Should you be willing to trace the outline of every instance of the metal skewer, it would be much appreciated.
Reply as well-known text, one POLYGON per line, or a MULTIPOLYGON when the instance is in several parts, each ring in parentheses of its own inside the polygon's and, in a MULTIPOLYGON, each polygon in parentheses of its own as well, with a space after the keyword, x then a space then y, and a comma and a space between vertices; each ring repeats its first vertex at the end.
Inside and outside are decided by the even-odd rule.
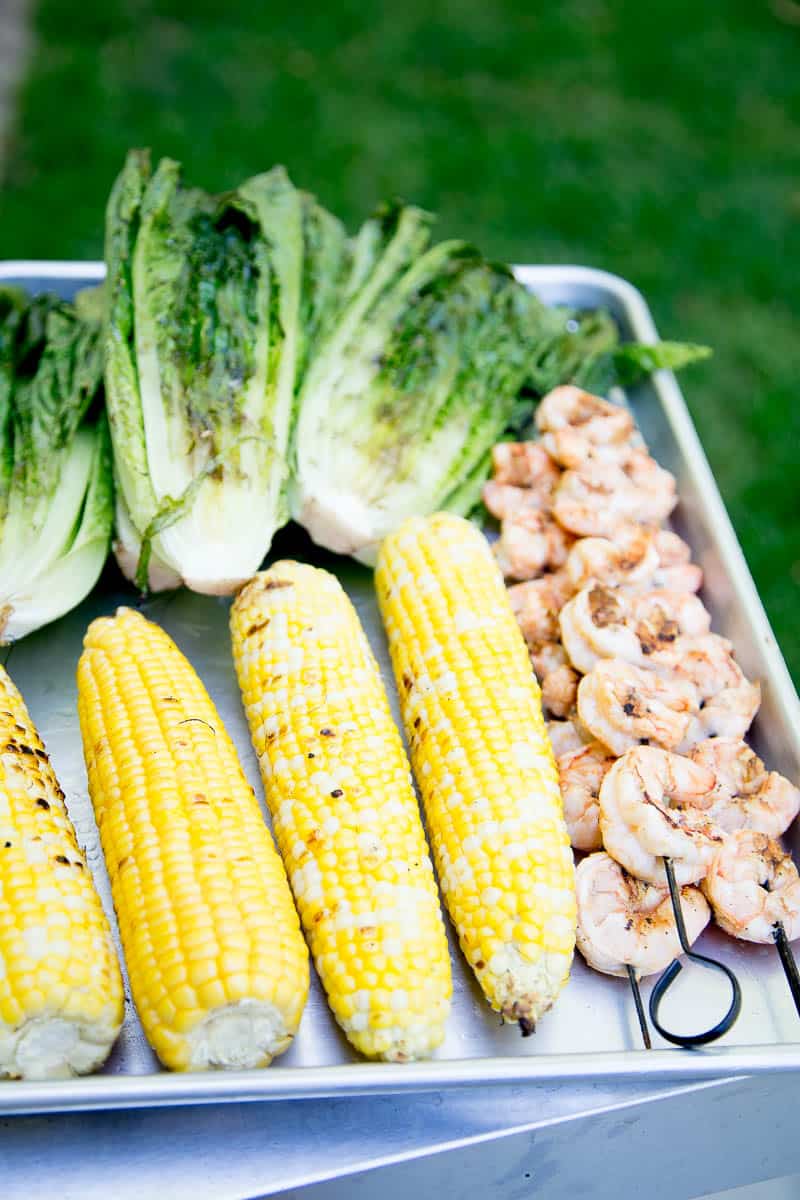
MULTIPOLYGON (((663 1027, 658 1018, 658 1011, 665 994, 682 969, 682 962, 677 958, 664 971, 652 990, 649 1003, 651 1021, 661 1036, 673 1044, 688 1047, 704 1045, 716 1040, 725 1034, 732 1027, 739 1015, 741 1007, 741 989, 735 974, 722 962, 692 951, 686 932, 680 900, 680 894, 671 860, 664 856, 663 861, 680 944, 687 958, 702 967, 719 971, 725 975, 731 984, 732 994, 731 1004, 722 1019, 710 1029, 697 1034, 676 1034, 663 1027)), ((776 934, 776 941, 780 954, 781 947, 776 934)), ((800 975, 796 981, 800 989, 800 975)), ((797 968, 794 964, 794 971, 797 976, 797 968)))
POLYGON ((778 920, 773 927, 773 936, 781 963, 798 1015, 800 1015, 800 973, 782 922, 778 920))
MULTIPOLYGON (((773 924, 772 933, 784 972, 798 1015, 800 1015, 800 974, 783 923, 779 920, 773 924)), ((772 890, 769 884, 769 880, 765 880, 761 885, 767 893, 772 890)))
POLYGON ((633 968, 630 964, 626 964, 626 968, 634 1000, 637 1015, 644 1045, 649 1051, 652 1047, 650 1035, 638 981, 636 974, 633 968))

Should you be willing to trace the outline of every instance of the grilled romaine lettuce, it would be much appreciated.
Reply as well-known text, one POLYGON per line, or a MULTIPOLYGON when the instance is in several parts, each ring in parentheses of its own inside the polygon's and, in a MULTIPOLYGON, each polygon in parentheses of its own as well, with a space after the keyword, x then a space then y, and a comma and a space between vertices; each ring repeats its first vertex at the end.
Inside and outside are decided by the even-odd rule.
POLYGON ((286 520, 285 492, 288 443, 293 416, 303 256, 302 200, 280 167, 249 180, 235 191, 216 197, 182 184, 179 164, 165 158, 152 175, 145 153, 132 151, 112 191, 107 211, 106 246, 109 308, 106 341, 106 388, 118 490, 117 555, 125 573, 134 574, 140 586, 185 584, 194 590, 218 595, 233 591, 258 568, 278 527, 286 520))
POLYGON ((371 561, 382 538, 407 516, 447 508, 466 513, 476 502, 490 450, 513 418, 521 387, 529 379, 534 349, 564 329, 565 316, 547 309, 515 280, 507 268, 489 263, 463 242, 451 241, 430 245, 431 217, 417 208, 394 205, 365 224, 350 249, 350 268, 339 310, 310 363, 302 385, 294 451, 293 515, 321 545, 371 561))
POLYGON ((0 298, 0 428, 3 440, 0 467, 0 641, 11 642, 63 615, 85 598, 99 576, 108 550, 113 512, 110 448, 107 423, 102 408, 102 337, 99 323, 80 319, 74 307, 46 294, 30 302, 7 290, 0 298))

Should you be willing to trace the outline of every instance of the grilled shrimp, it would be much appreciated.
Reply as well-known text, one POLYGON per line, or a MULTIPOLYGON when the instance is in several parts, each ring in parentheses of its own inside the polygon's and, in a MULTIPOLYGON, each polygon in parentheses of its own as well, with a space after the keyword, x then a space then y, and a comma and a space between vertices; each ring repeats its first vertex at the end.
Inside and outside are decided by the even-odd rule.
POLYGON ((600 827, 605 849, 631 873, 650 882, 663 883, 665 876, 662 857, 669 856, 673 864, 677 881, 682 885, 696 882, 702 879, 724 838, 722 831, 706 812, 714 785, 714 772, 690 760, 649 746, 638 746, 626 752, 607 772, 600 789, 600 827))
POLYGON ((526 511, 548 511, 550 506, 551 493, 545 493, 533 488, 524 488, 509 484, 499 483, 495 480, 490 480, 483 486, 482 497, 485 507, 498 520, 509 518, 526 511))
POLYGON ((682 634, 698 635, 706 633, 710 626, 710 615, 696 595, 656 590, 633 595, 596 583, 585 586, 562 610, 559 621, 563 644, 574 665, 583 672, 589 672, 600 659, 612 658, 647 667, 649 658, 660 650, 669 650, 682 634))
POLYGON ((566 467, 577 467, 592 459, 607 462, 624 461, 634 448, 644 445, 636 429, 632 416, 626 409, 573 386, 562 386, 553 390, 540 402, 536 415, 537 426, 542 433, 541 444, 555 461, 566 467))
POLYGON ((697 596, 689 592, 676 592, 664 589, 654 589, 629 598, 628 603, 629 616, 628 620, 635 632, 643 654, 648 656, 662 649, 669 649, 680 635, 702 636, 710 632, 711 618, 709 612, 697 596))
POLYGON ((666 519, 675 507, 677 500, 676 480, 672 474, 663 468, 645 450, 637 450, 627 458, 622 469, 640 497, 641 510, 638 519, 645 523, 658 524, 666 519))
POLYGON ((752 942, 767 943, 773 941, 776 922, 781 921, 789 941, 800 937, 800 876, 790 856, 784 852, 779 842, 760 832, 744 829, 729 834, 714 858, 702 885, 704 893, 711 904, 716 922, 725 931, 735 937, 752 942))
POLYGON ((519 443, 499 443, 492 449, 492 459, 494 480, 499 484, 507 484, 526 489, 544 489, 549 483, 551 491, 560 477, 561 471, 539 443, 530 441, 519 443))
POLYGON ((579 675, 574 669, 567 665, 563 665, 547 673, 541 681, 541 698, 543 706, 556 717, 565 718, 574 710, 576 704, 579 675))
POLYGON ((645 740, 670 751, 683 743, 699 710, 699 702, 696 690, 691 683, 678 679, 662 678, 649 671, 616 660, 603 660, 582 679, 578 689, 577 712, 582 724, 618 756, 645 740))
POLYGON ((653 546, 658 555, 659 561, 650 586, 676 593, 696 593, 702 585, 703 575, 701 567, 691 561, 691 549, 674 531, 659 529, 652 533, 653 546))
POLYGON ((691 682, 697 689, 701 700, 709 699, 725 688, 736 686, 742 682, 744 676, 733 656, 732 643, 719 635, 710 633, 699 637, 684 636, 675 640, 671 646, 654 654, 650 665, 660 673, 677 675, 691 682))
MULTIPOLYGON (((626 975, 628 966, 633 967, 637 977, 661 972, 681 951, 668 890, 634 878, 607 854, 601 852, 589 855, 576 868, 576 882, 578 914, 577 946, 587 963, 596 970, 611 975, 626 975)), ((694 943, 708 923, 711 912, 699 888, 687 886, 681 889, 681 907, 689 943, 694 943)))
POLYGON ((582 427, 588 436, 594 429, 598 430, 597 441, 607 441, 629 436, 635 429, 633 417, 627 409, 573 385, 563 385, 555 388, 542 398, 536 412, 536 424, 540 432, 557 431, 570 427, 582 427))
POLYGON ((565 818, 572 846, 581 851, 598 850, 602 845, 599 824, 599 793, 603 778, 615 760, 605 747, 596 740, 586 743, 581 743, 558 755, 557 760, 565 818))
POLYGON ((749 682, 734 658, 732 643, 718 635, 709 633, 698 637, 680 636, 669 648, 659 650, 650 656, 649 665, 661 675, 687 680, 696 687, 702 710, 688 733, 685 749, 708 736, 742 737, 750 726, 760 706, 760 688, 758 684, 749 682))
POLYGON ((548 642, 558 642, 560 638, 558 613, 573 591, 564 572, 555 572, 536 579, 513 585, 508 590, 508 598, 529 648, 535 649, 548 642))
MULTIPOLYGON (((601 784, 599 822, 602 844, 611 857, 636 878, 666 886, 666 877, 661 856, 652 855, 641 845, 636 832, 621 816, 615 791, 609 790, 603 797, 601 784)), ((677 882, 681 885, 696 882, 693 869, 680 862, 675 871, 677 882)))
POLYGON ((761 701, 761 691, 759 682, 750 682, 743 678, 742 683, 737 686, 726 688, 708 700, 704 701, 697 721, 690 734, 687 745, 694 745, 699 740, 712 736, 743 737, 750 727, 758 711, 761 701))
POLYGON ((657 525, 669 515, 676 503, 675 479, 642 452, 635 452, 624 468, 613 464, 602 464, 590 461, 580 468, 565 471, 553 495, 553 514, 564 528, 580 536, 600 536, 613 537, 618 529, 633 522, 657 525))
POLYGON ((502 520, 500 538, 493 547, 500 568, 506 579, 529 580, 546 571, 556 570, 564 564, 570 547, 574 539, 564 528, 544 512, 527 508, 502 520))
POLYGON ((565 651, 560 642, 546 641, 529 647, 530 660, 538 680, 543 681, 547 676, 563 667, 568 665, 568 659, 565 651))
POLYGON ((576 590, 593 581, 635 592, 653 589, 664 589, 675 593, 696 592, 702 584, 702 570, 690 561, 689 547, 677 535, 667 530, 653 530, 633 523, 623 524, 614 531, 614 537, 583 537, 570 549, 565 569, 576 590))
POLYGON ((586 586, 562 608, 559 618, 559 625, 563 644, 573 665, 584 674, 590 672, 600 659, 618 659, 628 663, 637 664, 642 662, 643 656, 639 638, 628 622, 628 610, 620 594, 600 584, 594 583, 586 586))
POLYGON ((701 567, 694 563, 689 562, 667 566, 659 566, 653 575, 652 586, 656 588, 673 592, 692 593, 699 591, 703 583, 703 572, 701 567))
POLYGON ((691 549, 688 544, 673 531, 665 529, 659 529, 652 534, 652 541, 653 547, 658 555, 659 563, 662 567, 669 567, 678 566, 690 563, 691 559, 691 549))
POLYGON ((586 744, 587 740, 572 720, 551 720, 546 723, 547 734, 556 759, 586 744))
POLYGON ((714 737, 700 742, 691 750, 690 759, 711 769, 715 773, 716 782, 709 814, 726 833, 744 829, 751 829, 774 838, 784 833, 800 811, 800 790, 787 779, 776 772, 767 772, 763 762, 745 742, 738 738, 714 737))
POLYGON ((621 528, 613 540, 606 537, 585 537, 576 542, 570 550, 565 567, 567 575, 576 590, 595 580, 609 587, 620 586, 625 587, 650 586, 661 561, 651 531, 636 525, 621 528))
POLYGON ((567 530, 579 536, 594 536, 613 537, 617 529, 639 518, 639 493, 619 466, 588 463, 579 469, 571 469, 564 472, 553 496, 553 513, 560 524, 567 530))

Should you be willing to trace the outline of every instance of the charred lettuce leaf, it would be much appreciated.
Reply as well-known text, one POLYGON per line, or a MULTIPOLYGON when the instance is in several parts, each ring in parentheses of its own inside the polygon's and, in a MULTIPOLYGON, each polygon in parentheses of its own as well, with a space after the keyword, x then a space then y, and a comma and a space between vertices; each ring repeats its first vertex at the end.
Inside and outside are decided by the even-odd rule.
POLYGON ((0 299, 0 425, 2 429, 2 465, 0 469, 0 641, 14 641, 71 610, 88 594, 100 573, 109 547, 113 511, 110 450, 107 422, 102 407, 103 371, 101 326, 96 320, 82 320, 74 307, 46 294, 29 302, 5 293, 0 299))

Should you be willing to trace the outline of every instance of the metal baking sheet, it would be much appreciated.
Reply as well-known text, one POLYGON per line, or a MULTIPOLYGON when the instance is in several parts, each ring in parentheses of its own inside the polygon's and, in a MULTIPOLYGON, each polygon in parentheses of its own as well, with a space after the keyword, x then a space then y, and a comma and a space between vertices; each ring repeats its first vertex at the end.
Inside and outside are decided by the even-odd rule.
MULTIPOLYGON (((627 982, 592 973, 577 955, 569 985, 531 1039, 521 1039, 515 1026, 502 1026, 486 1005, 451 936, 455 996, 446 1041, 431 1061, 401 1065, 364 1062, 355 1055, 330 1016, 319 981, 313 976, 308 1004, 293 1047, 267 1070, 176 1075, 161 1071, 128 1000, 122 1036, 101 1074, 64 1082, 0 1083, 0 1114, 400 1092, 527 1081, 638 1079, 642 1081, 687 1080, 800 1068, 800 1026, 773 947, 739 944, 712 928, 701 937, 699 947, 735 968, 743 989, 742 1015, 732 1031, 711 1049, 688 1051, 671 1048, 654 1033, 654 1050, 643 1052, 627 982)), ((676 381, 670 373, 663 372, 627 397, 656 459, 676 475, 680 498, 673 525, 690 543, 705 572, 704 600, 713 614, 715 631, 732 638, 745 673, 761 680, 764 699, 753 733, 753 745, 770 766, 794 778, 800 777, 800 704, 759 600, 676 381)), ((76 708, 75 669, 85 628, 92 617, 138 601, 110 565, 93 596, 67 617, 13 647, 8 665, 47 744, 108 913, 114 923, 108 883, 86 787, 76 708)), ((165 627, 197 669, 217 704, 259 796, 261 789, 228 649, 227 601, 180 592, 147 600, 142 610, 165 627)), ((620 278, 588 268, 519 266, 518 277, 548 303, 609 307, 625 335, 647 342, 657 335, 642 295, 620 278)), ((355 603, 377 655, 392 698, 394 688, 368 569, 318 551, 300 530, 291 527, 280 534, 273 554, 305 557, 336 570, 355 603)), ((727 996, 706 971, 688 968, 661 1014, 673 1029, 711 1024, 727 1005, 727 996)), ((21 283, 33 292, 50 288, 70 297, 77 288, 103 277, 102 263, 10 262, 0 265, 0 280, 21 283)))

